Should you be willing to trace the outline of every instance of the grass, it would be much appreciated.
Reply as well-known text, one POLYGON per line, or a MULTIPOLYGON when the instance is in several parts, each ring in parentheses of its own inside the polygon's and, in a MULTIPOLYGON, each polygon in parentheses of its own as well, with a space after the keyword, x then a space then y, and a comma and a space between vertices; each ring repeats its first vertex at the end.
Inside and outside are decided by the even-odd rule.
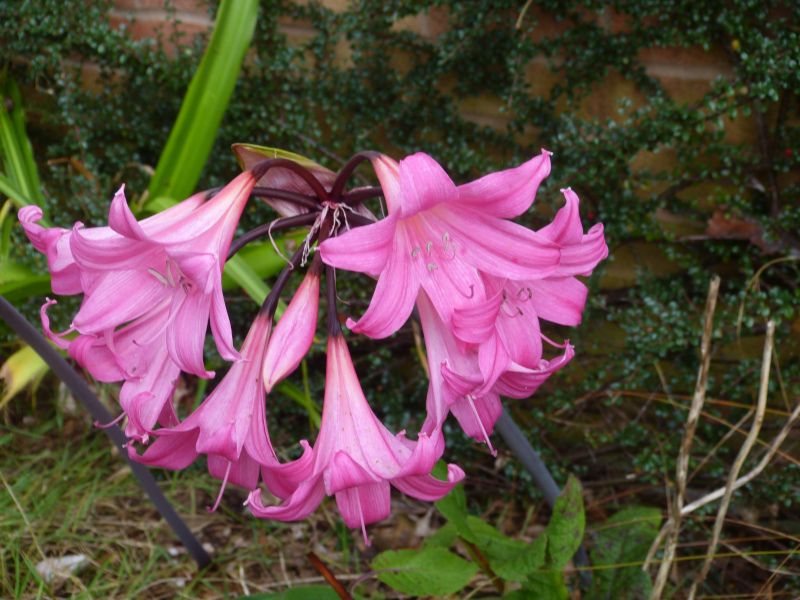
MULTIPOLYGON (((392 517, 368 528, 373 547, 365 548, 359 532, 350 532, 343 524, 330 500, 306 521, 289 524, 256 520, 243 505, 245 491, 229 486, 215 515, 206 511, 220 489, 200 460, 182 473, 153 470, 165 494, 215 560, 210 568, 200 571, 158 515, 114 447, 79 408, 70 410, 64 400, 26 406, 18 398, 0 428, 0 588, 2 598, 185 598, 220 599, 325 581, 307 558, 314 551, 345 586, 369 572, 370 559, 383 550, 417 546, 443 522, 431 506, 394 493, 392 517), (35 568, 45 559, 85 555, 86 563, 74 572, 44 579, 35 568)), ((654 425, 652 438, 634 446, 614 443, 599 447, 587 440, 577 445, 572 434, 611 425, 622 428, 637 419, 659 421, 654 408, 675 398, 650 394, 643 410, 643 394, 620 392, 615 403, 589 398, 544 416, 560 424, 566 435, 533 440, 565 460, 566 470, 580 471, 588 522, 585 543, 591 548, 604 520, 629 503, 659 507, 665 517, 671 514, 674 472, 633 467, 643 452, 657 452, 668 433, 654 425)), ((708 577, 694 598, 786 598, 800 595, 797 561, 800 539, 797 506, 780 506, 763 494, 734 495, 729 511, 722 515, 722 534, 713 554, 708 577)), ((509 474, 510 455, 502 446, 497 461, 487 453, 473 453, 473 464, 465 464, 470 509, 509 534, 530 542, 541 531, 549 513, 543 502, 531 501, 518 468, 509 474)), ((702 410, 698 417, 706 429, 690 464, 685 491, 690 502, 725 484, 725 475, 711 475, 707 464, 726 464, 747 435, 748 424, 734 424, 702 410)), ((674 546, 675 557, 665 581, 664 598, 685 599, 708 554, 718 501, 686 516, 674 546)), ((781 452, 757 479, 775 483, 786 463, 798 464, 795 427, 781 452)), ((479 573, 458 598, 494 598, 487 577, 479 573)), ((368 577, 357 590, 367 598, 405 598, 368 577)), ((776 423, 757 440, 762 447, 770 444, 789 413, 774 408, 769 411, 776 423)), ((655 577, 663 553, 654 553, 649 572, 655 577)), ((710 399, 709 404, 726 403, 724 399, 710 399)), ((764 448, 753 453, 763 457, 764 448)))

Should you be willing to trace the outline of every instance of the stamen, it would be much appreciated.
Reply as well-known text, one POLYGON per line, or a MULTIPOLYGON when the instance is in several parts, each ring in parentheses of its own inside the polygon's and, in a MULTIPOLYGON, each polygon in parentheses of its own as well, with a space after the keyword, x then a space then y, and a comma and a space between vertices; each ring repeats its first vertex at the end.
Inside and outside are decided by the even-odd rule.
POLYGON ((555 343, 546 336, 544 334, 540 333, 540 337, 550 344, 551 345, 555 347, 561 348, 565 348, 569 342, 569 340, 564 340, 566 341, 562 344, 555 343))
POLYGON ((166 267, 166 275, 170 286, 174 288, 176 286, 174 278, 172 274, 171 263, 167 260, 166 267))
POLYGON ((427 266, 429 271, 433 272, 433 270, 438 269, 438 266, 436 264, 432 263, 428 263, 428 265, 427 266))
POLYGON ((221 488, 213 508, 205 507, 210 514, 216 511, 219 505, 224 491, 227 483, 232 463, 233 462, 228 461, 228 465, 225 473, 221 488))
POLYGON ((420 248, 419 247, 415 247, 411 252, 411 256, 414 257, 415 257, 419 254, 420 250, 420 248))
POLYGON ((442 237, 442 241, 447 242, 450 238, 449 233, 447 232, 445 232, 442 237))
POLYGON ((367 536, 361 503, 359 490, 357 485, 355 489, 356 494, 360 520, 363 535, 365 544, 368 548, 372 545, 367 536))
POLYGON ((433 243, 432 241, 428 241, 426 244, 426 250, 429 254, 431 251, 431 247, 433 243))
POLYGON ((530 299, 532 299, 533 295, 531 289, 528 287, 524 287, 526 288, 522 288, 518 291, 517 295, 518 299, 523 292, 527 292, 528 296, 527 298, 522 299, 522 301, 526 301, 530 299))
POLYGON ((127 414, 124 412, 110 422, 106 424, 102 424, 98 421, 94 421, 93 425, 96 427, 105 429, 114 425, 121 421, 127 414))
POLYGON ((477 410, 473 401, 475 399, 471 394, 466 396, 466 400, 467 399, 478 422, 485 441, 489 448, 493 456, 497 457, 497 452, 492 446, 488 436, 483 425, 482 421, 479 416, 477 410))
POLYGON ((291 261, 285 257, 278 247, 272 235, 272 227, 276 221, 272 221, 269 225, 268 232, 269 238, 273 247, 278 255, 293 268, 291 261))
POLYGON ((170 285, 166 278, 157 271, 151 268, 149 268, 146 270, 165 286, 166 286, 170 285))

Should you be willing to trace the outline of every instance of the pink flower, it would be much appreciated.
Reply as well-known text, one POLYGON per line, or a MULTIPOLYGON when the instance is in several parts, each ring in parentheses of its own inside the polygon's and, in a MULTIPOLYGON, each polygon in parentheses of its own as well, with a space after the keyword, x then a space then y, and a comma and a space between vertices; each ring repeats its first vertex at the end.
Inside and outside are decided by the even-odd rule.
POLYGON ((105 382, 124 381, 119 396, 120 404, 129 420, 125 430, 126 436, 144 443, 148 443, 149 433, 157 423, 167 427, 178 422, 171 402, 181 371, 168 355, 164 331, 170 304, 168 299, 164 300, 150 312, 115 332, 108 340, 94 335, 82 334, 71 340, 52 332, 46 310, 56 301, 48 300, 40 311, 45 335, 60 348, 64 349, 97 380, 105 382))
POLYGON ((351 330, 376 338, 386 337, 398 329, 410 315, 420 286, 424 289, 447 327, 451 328, 454 309, 478 305, 486 300, 481 273, 520 279, 545 277, 559 267, 560 247, 549 239, 504 219, 522 213, 531 205, 539 182, 549 171, 549 154, 544 154, 517 168, 492 174, 458 189, 439 165, 426 154, 415 154, 398 163, 383 155, 373 161, 388 204, 389 215, 376 224, 358 228, 323 242, 320 247, 323 260, 334 267, 380 276, 368 311, 358 322, 347 321, 351 330))
POLYGON ((53 292, 60 295, 73 295, 82 292, 80 274, 71 252, 70 247, 71 230, 54 227, 47 230, 36 223, 43 217, 42 209, 37 206, 31 205, 20 208, 18 215, 19 220, 29 239, 36 249, 46 255, 51 276, 51 284, 53 292))
POLYGON ((112 202, 108 228, 83 229, 76 223, 70 239, 70 249, 80 273, 85 298, 72 324, 80 333, 111 337, 117 327, 140 318, 165 299, 171 300, 164 332, 169 355, 181 370, 203 377, 213 376, 203 366, 202 350, 209 318, 218 349, 225 360, 238 360, 240 356, 233 347, 231 329, 222 294, 221 275, 226 254, 242 211, 256 180, 251 171, 240 175, 211 200, 203 203, 204 195, 197 195, 174 207, 138 223, 128 208, 122 187, 112 202))
POLYGON ((295 370, 311 346, 316 330, 319 300, 320 275, 323 266, 320 258, 316 255, 304 279, 278 323, 269 343, 263 365, 263 377, 266 391, 270 392, 277 383, 295 370))
POLYGON ((390 510, 390 483, 402 492, 419 499, 429 501, 441 499, 465 474, 455 465, 448 466, 448 481, 439 481, 431 476, 430 472, 440 453, 440 443, 421 432, 418 442, 407 441, 403 432, 394 437, 375 416, 364 397, 343 337, 339 334, 328 336, 328 359, 325 398, 320 432, 314 447, 314 466, 309 476, 282 505, 265 507, 262 503, 260 490, 250 493, 249 502, 253 514, 259 517, 290 521, 304 518, 314 511, 325 495, 335 495, 338 507, 348 527, 355 528, 361 527, 368 546, 365 525, 387 517, 390 510))
POLYGON ((552 223, 537 232, 561 247, 561 261, 556 270, 544 278, 523 280, 483 275, 487 299, 473 306, 455 309, 452 321, 453 331, 458 338, 470 344, 483 344, 497 333, 511 361, 528 369, 538 369, 542 356, 542 335, 539 322, 540 318, 559 324, 572 326, 580 324, 588 292, 586 286, 573 275, 589 275, 600 261, 607 257, 608 251, 603 234, 603 224, 596 224, 584 236, 579 214, 579 199, 571 189, 562 190, 567 204, 560 209, 552 223))
POLYGON ((312 463, 312 452, 306 442, 301 442, 305 450, 301 459, 281 465, 274 452, 267 429, 265 409, 265 392, 261 376, 262 364, 272 325, 271 319, 259 313, 245 340, 241 352, 244 360, 234 363, 220 383, 203 403, 180 424, 172 428, 163 428, 154 432, 158 437, 140 457, 131 446, 128 451, 131 458, 145 464, 173 469, 184 469, 201 454, 207 454, 210 473, 224 482, 212 511, 217 508, 227 481, 251 490, 257 487, 260 469, 265 482, 272 493, 280 497, 288 497, 309 474, 312 463))

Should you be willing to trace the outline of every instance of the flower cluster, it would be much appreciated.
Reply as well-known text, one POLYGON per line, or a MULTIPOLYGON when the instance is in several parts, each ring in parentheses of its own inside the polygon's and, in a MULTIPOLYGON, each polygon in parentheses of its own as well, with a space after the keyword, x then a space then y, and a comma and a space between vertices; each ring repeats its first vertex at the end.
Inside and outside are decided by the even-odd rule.
POLYGON ((525 398, 573 357, 573 346, 550 341, 541 331, 539 318, 569 327, 580 323, 588 289, 575 276, 589 274, 608 253, 600 223, 583 233, 575 192, 563 189, 566 203, 549 226, 535 232, 510 220, 527 211, 551 165, 548 151, 520 166, 457 187, 432 157, 417 153, 399 162, 373 152, 357 154, 338 175, 308 161, 264 157, 250 146, 237 148, 246 170, 220 191, 198 194, 157 215, 137 222, 120 188, 112 203, 107 228, 42 229, 38 207, 24 207, 18 216, 33 245, 48 257, 54 294, 84 296, 69 330, 57 334, 50 329, 47 309, 56 302, 48 299, 41 312, 45 334, 100 382, 122 382, 120 401, 132 458, 146 464, 181 470, 204 453, 211 475, 223 482, 215 509, 228 482, 250 489, 248 503, 255 516, 283 520, 299 520, 313 512, 326 495, 333 496, 348 527, 364 528, 390 514, 390 484, 406 494, 429 502, 443 497, 465 474, 458 466, 449 465, 446 481, 432 477, 431 470, 444 451, 443 422, 451 412, 468 435, 487 445, 501 410, 500 397, 525 398), (413 440, 390 432, 374 414, 362 390, 342 332, 337 307, 334 268, 365 273, 378 279, 367 311, 356 321, 346 320, 350 331, 379 339, 397 332, 417 306, 431 372, 424 425, 413 440), (267 398, 277 383, 297 369, 315 336, 323 271, 328 325, 326 385, 321 427, 313 446, 302 440, 304 453, 295 461, 280 462, 271 444, 267 424, 267 398), (304 245, 288 261, 239 350, 235 349, 220 282, 225 260, 253 238, 298 225, 309 229, 304 245), (181 372, 213 378, 203 365, 203 345, 209 323, 219 353, 233 365, 205 401, 180 422, 172 398, 181 372), (252 196, 263 199, 282 217, 233 241, 241 213, 252 196), (304 278, 283 316, 275 323, 277 301, 289 277, 314 253, 304 278), (346 181, 358 163, 371 160, 381 187, 346 190, 346 181), (362 203, 377 196, 384 196, 389 214, 378 220, 362 203), (263 503, 261 484, 282 503, 263 503), (543 341, 557 349, 554 358, 546 360, 543 341))

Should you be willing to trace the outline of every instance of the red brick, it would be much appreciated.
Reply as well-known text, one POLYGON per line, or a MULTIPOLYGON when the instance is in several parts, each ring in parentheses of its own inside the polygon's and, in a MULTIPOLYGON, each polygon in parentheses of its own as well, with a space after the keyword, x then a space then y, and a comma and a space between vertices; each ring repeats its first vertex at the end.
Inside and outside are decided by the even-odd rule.
MULTIPOLYGON (((172 9, 203 14, 208 14, 209 1, 204 0, 172 0, 169 3, 172 9)), ((156 8, 165 9, 167 2, 166 0, 137 0, 142 8, 156 8)))
POLYGON ((140 6, 139 0, 116 0, 114 3, 114 7, 120 10, 137 10, 140 6))
POLYGON ((194 36, 208 31, 209 27, 201 24, 181 22, 177 23, 166 21, 160 18, 137 18, 134 22, 120 15, 110 14, 109 18, 110 26, 114 29, 118 29, 123 23, 130 32, 132 39, 136 41, 148 38, 157 40, 160 35, 164 52, 169 56, 173 55, 176 47, 169 39, 175 31, 182 33, 178 40, 181 45, 190 44, 194 36))
POLYGON ((436 38, 450 30, 449 20, 449 12, 447 8, 439 6, 433 7, 433 6, 429 8, 428 17, 428 30, 431 38, 436 38))

